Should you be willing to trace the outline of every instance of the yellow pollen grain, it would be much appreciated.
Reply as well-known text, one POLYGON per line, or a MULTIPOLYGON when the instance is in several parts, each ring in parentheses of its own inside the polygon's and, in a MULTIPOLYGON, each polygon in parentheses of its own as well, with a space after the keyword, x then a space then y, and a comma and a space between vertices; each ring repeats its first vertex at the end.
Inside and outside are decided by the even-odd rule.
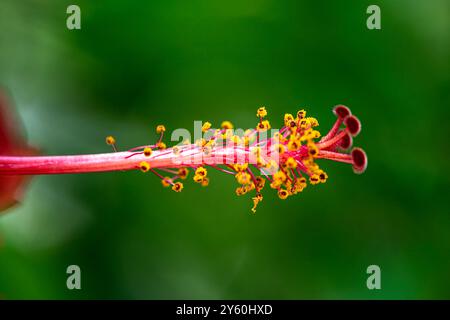
POLYGON ((204 177, 207 176, 207 169, 203 167, 200 167, 196 169, 195 174, 196 175, 204 177))
POLYGON ((157 148, 161 150, 166 149, 166 144, 164 142, 160 142, 158 143, 157 144, 157 148))
POLYGON ((267 112, 265 107, 262 107, 258 108, 256 116, 262 118, 266 116, 267 116, 267 112))
POLYGON ((288 196, 289 195, 287 190, 283 189, 281 189, 278 191, 278 195, 280 199, 285 200, 288 196))
POLYGON ((201 182, 201 186, 206 187, 209 185, 209 178, 205 177, 206 178, 203 178, 201 182))
POLYGON ((186 179, 188 175, 189 172, 187 168, 179 168, 178 171, 178 176, 182 179, 186 179))
POLYGON ((297 167, 297 163, 295 159, 291 157, 290 157, 286 160, 286 164, 287 168, 291 169, 295 169, 297 167))

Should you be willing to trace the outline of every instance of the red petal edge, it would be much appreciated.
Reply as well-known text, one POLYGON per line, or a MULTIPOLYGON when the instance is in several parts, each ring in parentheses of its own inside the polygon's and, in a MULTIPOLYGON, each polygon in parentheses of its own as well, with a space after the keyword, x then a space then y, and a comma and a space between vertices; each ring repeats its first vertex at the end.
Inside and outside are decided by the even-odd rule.
MULTIPOLYGON (((13 106, 11 105, 5 91, 0 89, 0 155, 36 155, 37 151, 33 148, 29 147, 24 136, 22 134, 22 128, 19 121, 15 115, 13 106)), ((25 188, 30 179, 30 176, 12 176, 0 175, 0 212, 9 208, 18 203, 21 199, 25 188)))

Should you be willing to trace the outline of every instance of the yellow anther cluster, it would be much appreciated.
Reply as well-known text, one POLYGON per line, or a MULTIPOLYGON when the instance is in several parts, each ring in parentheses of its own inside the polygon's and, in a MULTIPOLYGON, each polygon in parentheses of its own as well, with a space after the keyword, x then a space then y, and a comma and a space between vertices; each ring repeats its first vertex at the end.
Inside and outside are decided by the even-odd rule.
POLYGON ((295 169, 297 166, 297 162, 293 157, 289 157, 286 161, 285 164, 288 169, 295 169))
POLYGON ((306 179, 307 178, 301 177, 297 178, 296 176, 293 180, 291 179, 287 179, 283 182, 282 183, 280 179, 272 181, 271 187, 275 189, 278 189, 278 194, 279 198, 284 199, 286 199, 288 196, 296 194, 303 191, 303 189, 307 186, 306 179), (284 188, 282 187, 284 184, 284 188))
POLYGON ((300 140, 303 142, 306 141, 310 141, 310 140, 319 138, 321 135, 319 131, 311 129, 306 129, 308 130, 305 130, 303 135, 300 140))
POLYGON ((302 192, 305 187, 307 186, 306 179, 307 178, 302 177, 295 179, 295 180, 291 188, 291 193, 294 194, 299 193, 297 192, 302 192))
POLYGON ((255 186, 256 191, 258 192, 262 190, 265 184, 265 182, 266 180, 260 176, 259 176, 255 178, 256 183, 255 186))
MULTIPOLYGON (((316 118, 306 116, 306 110, 299 110, 295 115, 287 113, 284 116, 284 127, 272 137, 267 138, 262 132, 272 129, 270 123, 266 118, 268 113, 265 107, 261 107, 256 110, 256 115, 259 119, 255 129, 247 129, 242 136, 235 134, 233 124, 229 121, 222 121, 221 129, 213 130, 210 122, 204 122, 201 128, 203 133, 207 133, 204 138, 198 139, 191 147, 205 155, 210 155, 215 148, 234 148, 246 155, 245 162, 230 164, 216 164, 211 167, 234 176, 239 185, 235 191, 238 196, 254 191, 252 212, 256 212, 256 208, 263 198, 261 193, 266 183, 266 177, 271 188, 275 189, 280 199, 286 199, 290 196, 302 192, 307 185, 307 178, 311 184, 325 183, 328 176, 317 164, 314 159, 324 157, 319 152, 325 148, 320 142, 316 144, 315 140, 321 137, 320 132, 315 129, 319 124, 316 118), (212 137, 206 138, 208 133, 213 133, 212 137), (255 169, 259 171, 261 175, 255 174, 255 169), (223 145, 221 139, 225 140, 223 145)), ((169 187, 176 192, 183 191, 183 182, 176 182, 177 179, 186 180, 190 170, 186 167, 163 168, 168 172, 173 173, 173 177, 164 177, 155 170, 150 168, 149 162, 143 161, 139 163, 139 169, 145 172, 150 170, 161 178, 161 182, 164 187, 169 187)), ((137 152, 147 157, 152 156, 153 149, 166 149, 166 144, 162 140, 166 128, 162 125, 158 125, 155 131, 161 135, 155 146, 149 146, 137 152)), ((208 186, 210 181, 206 167, 202 166, 195 168, 193 180, 203 186, 208 186)), ((175 146, 171 149, 176 156, 191 149, 185 146, 192 142, 186 141, 183 146, 175 146)), ((114 146, 115 140, 112 136, 106 137, 106 143, 114 146)))
POLYGON ((287 176, 285 172, 281 170, 279 170, 273 174, 273 180, 271 184, 270 183, 271 188, 277 189, 278 188, 287 180, 287 176))
MULTIPOLYGON (((319 125, 317 119, 310 117, 306 117, 306 110, 299 110, 294 118, 293 114, 286 113, 283 120, 285 125, 284 134, 278 133, 274 135, 273 140, 274 144, 271 146, 271 150, 278 153, 280 160, 279 164, 270 159, 264 167, 272 176, 270 187, 277 190, 279 198, 285 199, 291 195, 301 192, 307 185, 307 179, 300 173, 299 168, 308 176, 311 184, 324 183, 327 179, 327 174, 321 170, 314 161, 319 155, 319 149, 314 140, 320 138, 320 132, 313 128, 319 125)), ((259 182, 255 186, 258 193, 262 188, 264 184, 260 187, 259 182)), ((246 190, 241 188, 235 191, 239 194, 243 194, 246 190)), ((260 115, 259 108, 256 115, 260 115)), ((257 130, 260 125, 262 121, 257 125, 257 130)))
POLYGON ((255 185, 252 183, 244 185, 241 185, 243 186, 237 188, 236 191, 235 191, 238 196, 243 195, 254 189, 255 189, 255 185))
POLYGON ((288 113, 287 112, 284 116, 284 122, 285 126, 289 126, 290 121, 293 121, 294 119, 293 115, 288 113))
POLYGON ((299 110, 297 113, 297 119, 302 119, 306 117, 306 111, 302 109, 303 110, 299 110))
POLYGON ((311 127, 315 127, 319 126, 319 123, 317 119, 313 117, 308 117, 307 119, 311 127))
POLYGON ((310 170, 311 170, 312 174, 310 175, 310 179, 309 179, 311 184, 315 184, 324 183, 327 181, 328 177, 328 176, 324 171, 317 167, 313 167, 313 165, 310 170))
POLYGON ((248 163, 243 163, 245 164, 237 164, 233 165, 234 170, 238 172, 243 172, 247 170, 248 168, 248 163))
POLYGON ((159 141, 156 145, 157 148, 161 150, 166 149, 166 145, 165 143, 160 141, 160 143, 159 141))
POLYGON ((195 172, 193 179, 196 183, 200 183, 202 186, 206 186, 209 184, 209 180, 207 177, 207 169, 203 167, 198 167, 195 172))
POLYGON ((249 184, 251 181, 251 175, 247 172, 241 171, 243 172, 238 172, 235 176, 236 179, 239 184, 244 185, 249 184))

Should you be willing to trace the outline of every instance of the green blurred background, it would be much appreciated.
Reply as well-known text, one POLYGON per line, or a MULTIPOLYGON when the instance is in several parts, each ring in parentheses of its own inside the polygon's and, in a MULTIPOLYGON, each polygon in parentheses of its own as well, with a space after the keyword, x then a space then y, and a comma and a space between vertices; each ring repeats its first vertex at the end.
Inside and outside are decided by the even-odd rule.
POLYGON ((366 29, 368 1, 151 1, 0 1, 0 82, 13 98, 31 143, 49 154, 92 153, 110 151, 104 143, 105 135, 115 134, 120 149, 144 144, 155 140, 154 126, 164 122, 169 130, 181 127, 192 129, 193 120, 208 120, 217 126, 221 120, 230 120, 243 129, 255 125, 255 108, 266 105, 273 125, 280 124, 283 114, 305 108, 320 120, 322 133, 334 122, 331 106, 340 103, 348 105, 363 123, 363 131, 354 142, 369 154, 369 168, 363 176, 355 175, 347 164, 322 163, 330 178, 327 184, 307 188, 302 194, 282 202, 268 188, 256 215, 250 214, 251 197, 235 197, 235 179, 213 172, 210 186, 206 190, 189 181, 180 195, 163 188, 156 177, 130 172, 38 177, 33 180, 22 204, 0 217, 0 298, 127 299, 318 299, 386 299, 450 298, 449 133, 449 2, 445 0, 423 1, 375 1, 381 7, 382 31, 366 29), (370 291, 366 286, 366 267, 374 263, 382 267, 382 289, 370 291), (81 266, 82 291, 66 289, 66 267, 72 264, 81 266), (75 3, 81 7, 82 30, 66 29, 66 6, 75 3))

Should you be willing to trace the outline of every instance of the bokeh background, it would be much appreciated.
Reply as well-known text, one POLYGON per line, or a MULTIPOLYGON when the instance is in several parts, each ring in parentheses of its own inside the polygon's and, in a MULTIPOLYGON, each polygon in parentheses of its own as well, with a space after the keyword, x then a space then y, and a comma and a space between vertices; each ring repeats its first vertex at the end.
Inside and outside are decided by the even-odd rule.
POLYGON ((235 197, 235 179, 214 172, 207 190, 189 181, 180 195, 163 188, 155 176, 132 172, 37 177, 32 181, 23 203, 0 217, 0 297, 7 299, 100 299, 307 299, 413 299, 450 298, 449 133, 449 2, 445 0, 421 1, 375 1, 381 7, 382 31, 370 31, 366 27, 368 1, 199 1, 24 1, 2 0, 0 4, 0 83, 13 98, 31 144, 48 154, 92 153, 110 151, 104 143, 105 135, 116 135, 120 149, 145 144, 155 139, 154 126, 164 122, 169 130, 181 127, 192 129, 193 120, 208 120, 217 126, 221 120, 230 120, 242 128, 254 126, 256 107, 266 105, 273 125, 281 122, 283 114, 304 108, 319 119, 323 132, 335 121, 330 109, 338 103, 348 104, 363 123, 363 131, 354 142, 369 154, 369 168, 363 176, 354 175, 350 166, 337 163, 322 163, 330 177, 326 184, 308 188, 300 195, 281 202, 268 188, 256 215, 250 214, 251 197, 235 197), (371 291, 366 288, 366 268, 373 263, 382 267, 382 289, 371 291), (66 28, 66 6, 75 3, 81 7, 82 29, 71 31, 66 28), (82 291, 66 289, 66 267, 72 264, 81 266, 82 291))

